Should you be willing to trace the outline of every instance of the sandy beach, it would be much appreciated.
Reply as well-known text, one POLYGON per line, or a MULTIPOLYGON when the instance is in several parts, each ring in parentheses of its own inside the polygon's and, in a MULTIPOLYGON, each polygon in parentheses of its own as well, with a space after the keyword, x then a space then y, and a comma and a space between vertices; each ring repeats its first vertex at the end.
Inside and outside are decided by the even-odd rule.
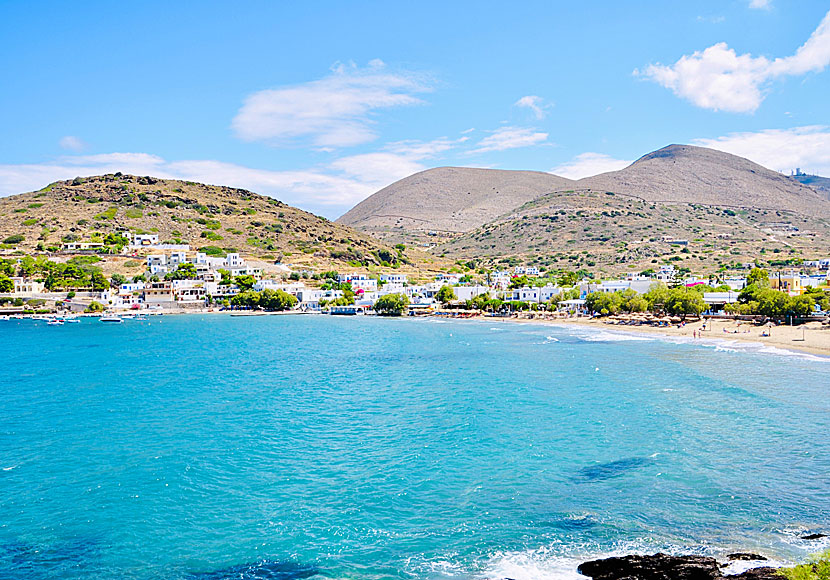
POLYGON ((735 341, 758 344, 783 349, 830 357, 830 327, 813 322, 799 326, 758 326, 753 323, 744 321, 715 319, 691 320, 681 326, 675 325, 658 327, 645 324, 634 325, 615 320, 581 317, 577 318, 486 318, 490 321, 574 325, 621 332, 658 335, 668 337, 684 337, 690 340, 712 340, 735 341))

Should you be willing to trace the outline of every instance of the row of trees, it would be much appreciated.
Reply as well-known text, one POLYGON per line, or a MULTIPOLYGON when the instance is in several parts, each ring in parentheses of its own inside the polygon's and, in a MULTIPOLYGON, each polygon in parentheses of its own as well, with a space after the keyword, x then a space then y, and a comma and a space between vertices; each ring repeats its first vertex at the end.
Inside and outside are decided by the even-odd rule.
POLYGON ((250 290, 241 292, 230 299, 231 305, 238 307, 271 311, 284 311, 293 308, 297 303, 296 297, 281 290, 266 289, 260 292, 250 290))

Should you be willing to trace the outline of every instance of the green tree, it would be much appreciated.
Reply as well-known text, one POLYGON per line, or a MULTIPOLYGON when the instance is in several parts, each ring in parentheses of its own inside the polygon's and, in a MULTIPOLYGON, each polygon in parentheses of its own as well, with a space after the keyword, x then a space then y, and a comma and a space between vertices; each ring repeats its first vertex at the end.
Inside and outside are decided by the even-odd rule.
POLYGON ((253 276, 247 275, 239 275, 234 278, 234 283, 242 290, 249 290, 256 284, 256 280, 253 276))
POLYGON ((90 279, 91 284, 94 291, 102 291, 108 289, 110 286, 110 284, 99 270, 95 270, 97 271, 92 272, 90 279))
POLYGON ((296 297, 286 292, 279 290, 266 289, 259 293, 259 305, 261 309, 272 311, 283 311, 291 309, 296 305, 298 301, 296 297))
POLYGON ((230 304, 237 307, 246 307, 254 309, 259 307, 260 293, 252 291, 244 291, 233 296, 230 300, 230 304))
POLYGON ((452 287, 447 285, 443 285, 439 290, 436 295, 436 299, 440 302, 445 305, 452 301, 456 300, 458 298, 454 292, 452 287))
POLYGON ((7 276, 3 274, 0 274, 0 293, 12 293, 14 290, 14 284, 12 280, 7 276))
POLYGON ((382 316, 401 316, 408 306, 409 302, 408 298, 402 294, 390 294, 379 297, 375 303, 374 308, 375 312, 382 316))
POLYGON ((92 301, 89 305, 85 310, 87 312, 102 312, 104 309, 104 305, 96 301, 92 301))
POLYGON ((125 276, 119 273, 114 273, 111 277, 111 285, 114 287, 119 287, 123 284, 125 284, 127 280, 125 276))
POLYGON ((665 309, 669 314, 681 316, 684 320, 687 315, 694 315, 699 317, 702 312, 706 309, 706 305, 700 293, 685 287, 671 288, 668 293, 668 297, 665 304, 665 309))
POLYGON ((790 298, 788 306, 789 313, 795 316, 807 316, 813 313, 815 310, 816 303, 811 294, 803 294, 801 295, 790 298))
POLYGON ((747 286, 754 285, 760 288, 769 287, 770 285, 769 278, 769 274, 767 270, 755 267, 751 270, 747 277, 747 286))
POLYGON ((176 270, 165 275, 165 280, 182 280, 187 279, 191 280, 197 278, 197 272, 196 267, 193 263, 185 262, 178 265, 176 270))

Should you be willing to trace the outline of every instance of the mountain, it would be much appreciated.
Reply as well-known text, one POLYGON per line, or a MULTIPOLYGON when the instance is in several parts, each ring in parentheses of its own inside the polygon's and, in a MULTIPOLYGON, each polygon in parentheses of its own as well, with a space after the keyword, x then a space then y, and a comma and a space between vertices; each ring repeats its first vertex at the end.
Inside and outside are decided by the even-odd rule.
POLYGON ((379 264, 383 261, 413 263, 434 259, 408 249, 405 255, 368 235, 285 204, 275 199, 240 189, 182 181, 133 176, 118 173, 56 182, 39 191, 0 198, 0 240, 5 251, 57 251, 65 241, 101 241, 106 235, 129 231, 133 233, 157 233, 162 243, 188 243, 193 249, 200 248, 218 255, 233 251, 267 262, 281 261, 287 263, 337 267, 379 264))
POLYGON ((338 223, 357 228, 383 238, 404 239, 408 236, 427 233, 454 234, 462 233, 482 225, 544 193, 572 186, 571 180, 543 172, 498 170, 452 167, 441 167, 420 172, 387 186, 360 203, 338 219, 338 223))
POLYGON ((695 271, 710 270, 760 259, 771 264, 827 256, 830 236, 830 202, 810 187, 734 155, 697 147, 672 145, 643 157, 625 169, 576 181, 571 189, 549 192, 475 229, 435 247, 432 252, 457 259, 480 259, 491 264, 522 262, 553 268, 588 269, 608 273, 643 270, 668 262, 695 271))
POLYGON ((746 159, 716 150, 686 145, 671 145, 646 155, 624 169, 583 179, 577 182, 579 188, 633 195, 649 201, 711 204, 712 205, 795 211, 810 214, 818 210, 824 215, 830 215, 830 202, 810 188, 783 174, 773 171, 746 159))

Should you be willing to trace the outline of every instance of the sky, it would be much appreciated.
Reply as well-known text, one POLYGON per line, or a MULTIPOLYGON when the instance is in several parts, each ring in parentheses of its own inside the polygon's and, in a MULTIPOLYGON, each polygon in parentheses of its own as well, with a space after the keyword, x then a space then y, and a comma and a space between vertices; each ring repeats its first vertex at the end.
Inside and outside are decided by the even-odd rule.
POLYGON ((446 165, 546 171, 574 179, 622 168, 646 153, 676 142, 707 146, 743 156, 787 174, 794 169, 830 176, 830 7, 826 1, 730 0, 687 2, 646 1, 398 2, 64 2, 0 0, 0 196, 35 190, 57 179, 116 172, 184 179, 246 188, 333 219, 382 187, 423 169, 446 165))

